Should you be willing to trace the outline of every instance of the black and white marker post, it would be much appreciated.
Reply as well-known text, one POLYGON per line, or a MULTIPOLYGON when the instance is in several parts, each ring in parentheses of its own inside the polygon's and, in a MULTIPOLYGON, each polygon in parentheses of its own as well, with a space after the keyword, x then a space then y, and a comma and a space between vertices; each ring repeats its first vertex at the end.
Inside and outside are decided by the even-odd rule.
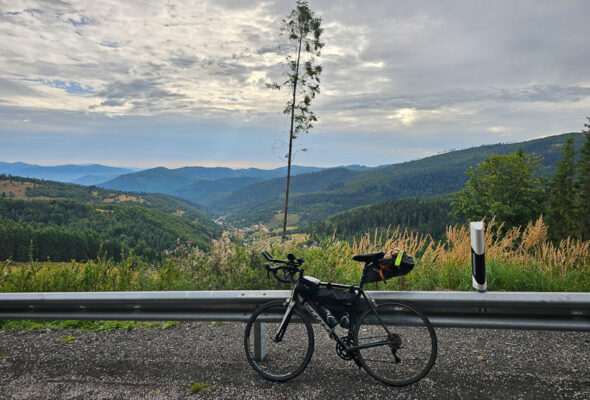
POLYGON ((484 226, 482 221, 470 222, 471 249, 472 259, 472 284, 475 289, 480 292, 485 292, 487 288, 484 247, 485 247, 484 236, 484 226))

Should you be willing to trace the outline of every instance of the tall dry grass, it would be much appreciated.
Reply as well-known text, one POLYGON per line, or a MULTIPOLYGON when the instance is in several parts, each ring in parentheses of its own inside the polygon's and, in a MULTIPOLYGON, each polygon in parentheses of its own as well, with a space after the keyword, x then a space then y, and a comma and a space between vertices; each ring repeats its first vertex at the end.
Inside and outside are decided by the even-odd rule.
MULTIPOLYGON (((488 268, 488 281, 490 290, 575 290, 590 291, 590 242, 569 238, 555 245, 548 239, 546 226, 541 216, 537 221, 530 222, 526 228, 513 228, 502 234, 502 226, 495 228, 495 220, 487 223, 484 235, 486 260, 488 268)), ((445 241, 435 241, 428 235, 419 235, 400 228, 389 230, 386 234, 368 233, 339 252, 341 256, 341 262, 357 272, 354 276, 360 278, 361 265, 350 262, 350 258, 355 254, 383 251, 393 248, 400 248, 415 256, 417 264, 415 270, 407 276, 393 281, 391 287, 395 289, 402 288, 439 290, 443 289, 468 290, 471 286, 471 256, 470 233, 467 226, 447 226, 445 241)), ((316 266, 314 270, 319 273, 322 269, 316 266)), ((325 251, 330 251, 329 243, 325 251)), ((331 243, 336 243, 333 237, 331 243)))

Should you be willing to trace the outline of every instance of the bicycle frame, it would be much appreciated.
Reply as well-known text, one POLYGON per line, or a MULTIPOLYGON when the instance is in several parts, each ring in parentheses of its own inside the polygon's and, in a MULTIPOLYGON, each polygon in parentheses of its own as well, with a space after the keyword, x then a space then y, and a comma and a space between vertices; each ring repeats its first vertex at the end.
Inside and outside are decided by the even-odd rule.
MULTIPOLYGON (((335 328, 330 328, 326 321, 320 315, 316 307, 313 303, 309 302, 299 295, 295 287, 292 291, 288 303, 288 307, 283 318, 273 341, 278 342, 282 340, 292 316, 294 308, 298 306, 306 309, 309 314, 313 316, 328 333, 330 338, 334 340, 347 352, 353 352, 360 349, 388 345, 388 341, 382 341, 366 344, 359 346, 350 346, 335 334, 335 328)), ((359 311, 359 306, 363 297, 369 306, 375 313, 380 324, 390 336, 391 333, 379 314, 376 309, 376 303, 362 288, 365 277, 364 272, 359 286, 342 284, 327 282, 320 282, 318 286, 322 287, 352 290, 356 293, 355 300, 348 310, 350 315, 351 322, 349 326, 346 338, 348 343, 352 343, 353 334, 359 311)), ((299 271, 298 282, 303 279, 303 271, 299 271)))
POLYGON ((353 260, 366 263, 358 286, 326 282, 305 275, 302 266, 304 259, 298 259, 292 254, 287 255, 287 260, 276 260, 266 252, 262 252, 265 258, 275 265, 265 264, 268 276, 272 273, 279 282, 292 284, 296 283, 286 300, 267 302, 252 314, 244 332, 244 345, 248 361, 255 371, 268 380, 282 382, 294 378, 304 370, 310 361, 314 351, 314 337, 313 320, 317 321, 336 343, 336 354, 345 361, 351 360, 375 379, 392 386, 404 386, 420 380, 430 371, 436 359, 437 345, 436 334, 428 318, 419 310, 410 305, 399 302, 388 302, 378 305, 370 295, 363 290, 363 284, 376 281, 375 267, 383 256, 383 252, 353 256, 353 260))

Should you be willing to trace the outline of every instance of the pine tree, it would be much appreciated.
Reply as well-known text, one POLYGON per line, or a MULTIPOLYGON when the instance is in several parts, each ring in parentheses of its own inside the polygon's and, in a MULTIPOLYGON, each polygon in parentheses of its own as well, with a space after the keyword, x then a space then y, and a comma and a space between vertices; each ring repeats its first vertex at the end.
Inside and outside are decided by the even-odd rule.
POLYGON ((570 236, 577 236, 577 220, 574 206, 575 200, 575 171, 573 138, 568 138, 565 143, 562 150, 562 159, 557 164, 557 170, 552 177, 549 188, 549 206, 547 218, 550 232, 550 237, 554 240, 560 240, 570 236))
POLYGON ((580 160, 577 167, 577 185, 576 208, 576 213, 578 218, 580 235, 584 240, 590 240, 590 117, 586 117, 588 121, 584 126, 588 128, 585 132, 586 139, 580 151, 580 160))
MULTIPOLYGON (((316 16, 305 1, 297 1, 295 9, 283 20, 282 33, 287 37, 294 54, 288 55, 286 59, 288 67, 287 80, 283 85, 290 89, 292 94, 283 112, 290 116, 289 147, 287 156, 288 160, 282 240, 285 240, 286 234, 293 147, 293 140, 302 132, 308 132, 317 120, 316 116, 310 108, 312 101, 319 92, 320 75, 322 71, 321 65, 316 64, 316 57, 321 55, 321 50, 324 44, 321 40, 321 35, 323 31, 321 27, 322 19, 316 16)), ((266 85, 272 88, 280 89, 281 85, 274 83, 266 85)))

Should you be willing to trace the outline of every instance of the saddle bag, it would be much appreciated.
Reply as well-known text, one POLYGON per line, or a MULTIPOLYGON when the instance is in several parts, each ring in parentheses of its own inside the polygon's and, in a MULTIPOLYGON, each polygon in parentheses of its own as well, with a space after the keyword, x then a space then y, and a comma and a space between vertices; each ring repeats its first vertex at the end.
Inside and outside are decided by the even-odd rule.
POLYGON ((365 277, 365 283, 372 283, 381 281, 386 282, 389 278, 405 275, 412 271, 415 265, 413 257, 400 250, 393 251, 389 251, 383 258, 372 263, 366 266, 365 277))

